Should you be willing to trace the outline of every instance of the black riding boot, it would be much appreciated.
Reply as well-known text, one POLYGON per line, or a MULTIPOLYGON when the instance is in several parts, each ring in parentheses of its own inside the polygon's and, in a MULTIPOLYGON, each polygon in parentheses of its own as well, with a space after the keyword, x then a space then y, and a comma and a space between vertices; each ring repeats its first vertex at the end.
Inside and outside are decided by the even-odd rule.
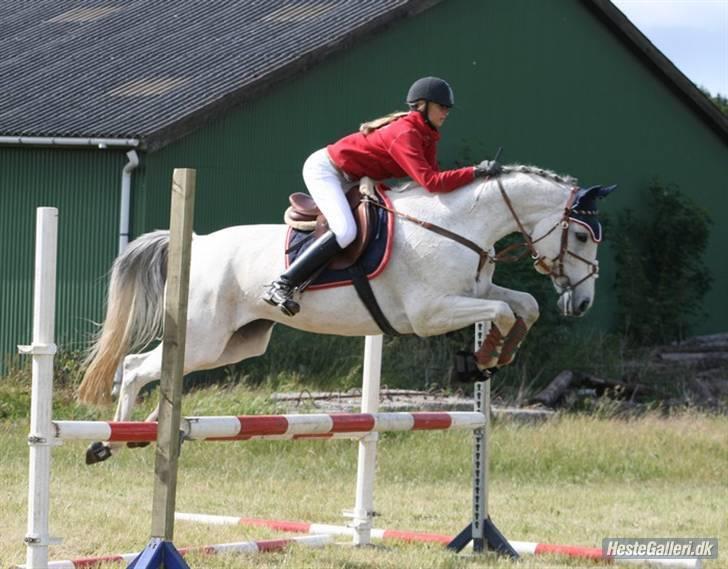
POLYGON ((288 316, 293 316, 300 311, 300 305, 292 298, 296 288, 302 284, 327 263, 341 250, 332 231, 327 231, 313 242, 290 266, 284 274, 270 285, 263 296, 263 300, 272 305, 280 307, 281 311, 288 316))

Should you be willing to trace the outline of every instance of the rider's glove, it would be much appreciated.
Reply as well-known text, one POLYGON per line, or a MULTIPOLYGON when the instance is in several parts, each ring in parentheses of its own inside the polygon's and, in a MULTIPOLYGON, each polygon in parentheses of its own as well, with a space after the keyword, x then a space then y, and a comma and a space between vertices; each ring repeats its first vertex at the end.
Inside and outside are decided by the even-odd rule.
POLYGON ((494 176, 499 175, 502 171, 502 167, 497 161, 491 160, 484 160, 474 167, 474 171, 475 177, 494 176))

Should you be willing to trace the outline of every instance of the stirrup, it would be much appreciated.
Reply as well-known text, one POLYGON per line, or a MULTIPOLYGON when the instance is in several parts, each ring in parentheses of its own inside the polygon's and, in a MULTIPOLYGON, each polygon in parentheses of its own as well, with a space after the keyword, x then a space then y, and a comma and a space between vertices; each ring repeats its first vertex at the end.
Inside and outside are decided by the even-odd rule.
POLYGON ((279 307, 284 314, 291 317, 296 315, 300 310, 300 305, 292 299, 292 296, 294 288, 284 280, 277 280, 272 283, 265 292, 262 299, 270 305, 279 307))

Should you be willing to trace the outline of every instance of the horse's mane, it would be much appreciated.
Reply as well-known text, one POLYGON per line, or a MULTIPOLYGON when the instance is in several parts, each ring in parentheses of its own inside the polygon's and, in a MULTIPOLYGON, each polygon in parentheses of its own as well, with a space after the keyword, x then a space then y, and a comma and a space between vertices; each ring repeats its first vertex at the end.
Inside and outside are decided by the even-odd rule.
MULTIPOLYGON (((519 173, 536 175, 553 181, 561 184, 572 185, 578 185, 578 179, 568 175, 561 175, 553 171, 530 165, 515 164, 503 165, 503 174, 510 174, 519 173)), ((411 180, 407 180, 391 188, 398 193, 416 187, 420 187, 417 183, 411 180)))
POLYGON ((554 181, 562 184, 575 185, 579 182, 577 179, 568 175, 561 175, 553 171, 534 166, 527 165, 511 164, 503 167, 504 174, 517 173, 534 174, 554 181))

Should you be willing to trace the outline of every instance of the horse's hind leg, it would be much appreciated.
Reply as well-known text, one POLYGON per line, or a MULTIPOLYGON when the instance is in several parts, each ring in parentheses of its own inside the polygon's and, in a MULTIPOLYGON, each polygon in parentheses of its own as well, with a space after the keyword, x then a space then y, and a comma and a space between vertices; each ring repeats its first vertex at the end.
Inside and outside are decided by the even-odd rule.
MULTIPOLYGON (((274 322, 263 320, 258 320, 249 323, 238 330, 230 337, 222 354, 212 367, 219 367, 239 362, 246 359, 264 354, 268 346, 273 328, 274 322)), ((145 421, 157 421, 159 412, 159 403, 145 421)), ((128 444, 128 446, 145 446, 149 443, 128 444)))
POLYGON ((231 336, 226 345, 224 350, 213 367, 218 367, 235 363, 264 354, 269 343, 273 328, 276 323, 266 320, 255 320, 241 327, 231 336))
MULTIPOLYGON (((206 362, 185 360, 185 373, 202 369, 210 369, 238 362, 264 353, 269 342, 274 323, 266 320, 256 320, 245 325, 235 332, 227 341, 223 350, 215 360, 206 362)), ((127 356, 124 361, 122 382, 114 421, 129 421, 139 393, 144 386, 160 377, 161 371, 162 345, 149 352, 127 356)), ((113 452, 125 444, 117 442, 95 442, 87 448, 86 463, 91 464, 108 459, 113 452)), ((149 421, 156 420, 158 413, 159 406, 144 420, 149 421)), ((132 443, 127 446, 137 447, 148 445, 144 443, 132 443)))
MULTIPOLYGON (((113 420, 117 422, 130 420, 135 403, 139 393, 144 386, 160 377, 161 371, 162 344, 156 348, 143 354, 131 354, 124 358, 122 367, 123 371, 117 406, 113 420)), ((113 452, 125 444, 121 442, 93 442, 86 450, 86 464, 92 464, 103 461, 109 458, 113 452)))

